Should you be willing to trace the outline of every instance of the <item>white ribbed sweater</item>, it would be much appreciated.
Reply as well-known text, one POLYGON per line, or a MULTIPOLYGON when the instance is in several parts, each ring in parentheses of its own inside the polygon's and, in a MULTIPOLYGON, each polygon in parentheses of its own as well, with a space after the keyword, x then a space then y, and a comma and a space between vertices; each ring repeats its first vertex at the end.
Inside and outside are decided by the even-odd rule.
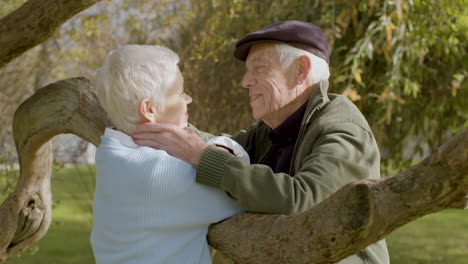
POLYGON ((93 228, 91 236, 91 243, 97 264, 164 263, 179 264, 198 263, 211 263, 206 237, 208 226, 212 223, 218 222, 242 210, 224 191, 195 183, 196 170, 189 164, 169 155, 164 151, 136 145, 129 135, 107 128, 96 153, 96 187, 93 204, 93 228))

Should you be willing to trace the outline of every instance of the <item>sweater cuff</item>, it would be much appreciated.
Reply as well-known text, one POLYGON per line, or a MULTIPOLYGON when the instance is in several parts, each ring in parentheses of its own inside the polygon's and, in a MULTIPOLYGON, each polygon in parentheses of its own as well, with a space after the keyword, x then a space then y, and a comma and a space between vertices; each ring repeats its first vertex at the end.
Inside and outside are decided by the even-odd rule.
POLYGON ((229 160, 233 158, 233 155, 213 145, 209 145, 205 150, 202 155, 197 168, 196 182, 209 186, 217 188, 221 188, 221 183, 224 169, 229 160))

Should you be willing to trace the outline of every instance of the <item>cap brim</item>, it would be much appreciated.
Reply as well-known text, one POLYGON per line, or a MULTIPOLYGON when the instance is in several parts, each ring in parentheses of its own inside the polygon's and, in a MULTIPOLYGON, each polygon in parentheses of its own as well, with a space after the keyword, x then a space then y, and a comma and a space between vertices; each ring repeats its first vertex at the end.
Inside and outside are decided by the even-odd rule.
POLYGON ((238 46, 234 51, 234 57, 242 61, 246 61, 247 58, 251 48, 253 45, 263 43, 285 43, 287 42, 276 40, 258 40, 254 41, 248 42, 238 46))

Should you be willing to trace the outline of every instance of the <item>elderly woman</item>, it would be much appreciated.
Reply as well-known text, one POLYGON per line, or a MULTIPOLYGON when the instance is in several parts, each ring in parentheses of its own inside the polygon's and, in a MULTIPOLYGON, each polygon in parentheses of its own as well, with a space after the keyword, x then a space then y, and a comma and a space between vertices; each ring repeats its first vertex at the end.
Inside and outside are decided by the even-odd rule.
MULTIPOLYGON (((211 263, 206 237, 209 224, 222 220, 240 211, 240 207, 228 197, 224 191, 195 183, 195 170, 190 164, 169 155, 165 151, 138 146, 129 135, 134 131, 136 125, 142 123, 160 123, 169 124, 182 129, 187 127, 187 105, 193 100, 184 92, 182 76, 177 65, 179 60, 178 55, 166 48, 158 46, 145 46, 129 45, 110 52, 101 68, 97 70, 96 85, 97 95, 102 105, 107 112, 116 129, 106 128, 96 154, 96 188, 93 204, 93 226, 91 241, 96 263, 122 264, 133 263, 211 263)), ((208 142, 220 145, 245 158, 248 163, 248 156, 238 144, 227 138, 217 137, 208 142)))
MULTIPOLYGON (((191 129, 181 129, 168 125, 146 124, 138 126, 133 137, 137 143, 161 149, 192 164, 197 170, 196 181, 201 184, 218 188, 227 192, 244 208, 249 211, 282 214, 292 214, 307 210, 328 197, 345 184, 355 180, 380 177, 380 157, 377 145, 368 123, 355 105, 344 96, 327 93, 329 73, 329 48, 322 30, 313 24, 299 21, 286 21, 270 25, 250 34, 238 41, 233 55, 246 63, 246 72, 242 80, 242 86, 248 89, 253 116, 258 122, 247 129, 232 137, 246 149, 251 159, 251 164, 233 155, 206 144, 191 129)), ((390 263, 385 241, 383 240, 368 247, 357 254, 344 259, 339 263, 390 263)))

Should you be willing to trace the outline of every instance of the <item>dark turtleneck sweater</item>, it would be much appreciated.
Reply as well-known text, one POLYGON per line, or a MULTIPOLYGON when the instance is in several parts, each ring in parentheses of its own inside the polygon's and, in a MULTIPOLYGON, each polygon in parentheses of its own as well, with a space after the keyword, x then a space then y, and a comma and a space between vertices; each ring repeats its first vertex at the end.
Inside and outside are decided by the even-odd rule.
POLYGON ((272 144, 272 148, 270 154, 266 160, 265 160, 264 164, 269 166, 276 174, 281 172, 289 174, 291 159, 293 154, 294 148, 299 132, 301 125, 302 120, 307 106, 307 101, 297 110, 282 123, 277 127, 269 132, 268 136, 272 144))

